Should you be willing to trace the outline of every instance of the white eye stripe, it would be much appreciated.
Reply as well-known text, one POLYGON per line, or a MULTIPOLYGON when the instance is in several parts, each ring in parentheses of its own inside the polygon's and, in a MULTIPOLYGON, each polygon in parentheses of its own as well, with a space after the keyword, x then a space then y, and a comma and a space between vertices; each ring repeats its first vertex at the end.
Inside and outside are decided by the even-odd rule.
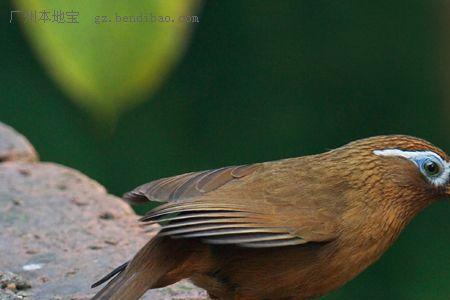
POLYGON ((386 149, 382 150, 374 150, 373 153, 379 156, 392 156, 403 157, 408 159, 414 163, 420 168, 418 164, 417 159, 422 158, 433 157, 437 159, 442 165, 444 169, 441 175, 435 178, 426 177, 432 184, 436 186, 440 186, 444 185, 448 183, 450 178, 450 162, 445 161, 442 157, 434 152, 430 151, 405 151, 397 149, 386 149))
POLYGON ((433 156, 443 163, 446 162, 442 159, 443 158, 434 152, 430 151, 405 151, 397 149, 385 149, 383 150, 375 150, 372 152, 376 155, 381 156, 395 156, 404 157, 409 159, 413 158, 429 156, 433 156))

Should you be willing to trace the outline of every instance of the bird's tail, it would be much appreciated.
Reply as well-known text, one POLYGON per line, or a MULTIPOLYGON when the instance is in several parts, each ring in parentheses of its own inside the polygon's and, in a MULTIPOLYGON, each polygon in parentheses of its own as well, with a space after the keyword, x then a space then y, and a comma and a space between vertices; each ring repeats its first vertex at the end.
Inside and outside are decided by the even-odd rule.
POLYGON ((175 282, 189 276, 183 270, 177 271, 177 267, 181 267, 189 257, 191 253, 190 249, 178 241, 167 238, 156 237, 146 244, 136 255, 130 262, 119 267, 100 281, 100 284, 112 277, 114 277, 109 283, 92 298, 92 300, 137 300, 149 289, 164 286, 175 282), (166 275, 170 272, 171 276, 166 275))
POLYGON ((123 299, 132 300, 139 299, 147 290, 147 284, 143 280, 139 278, 139 272, 136 277, 128 272, 120 273, 114 278, 101 290, 91 299, 94 300, 116 300, 123 299))

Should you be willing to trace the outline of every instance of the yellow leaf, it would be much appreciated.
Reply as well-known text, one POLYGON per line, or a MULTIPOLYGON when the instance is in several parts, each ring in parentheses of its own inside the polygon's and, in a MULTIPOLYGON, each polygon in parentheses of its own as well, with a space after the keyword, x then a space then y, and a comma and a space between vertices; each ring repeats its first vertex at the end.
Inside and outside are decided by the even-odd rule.
POLYGON ((125 1, 95 0, 60 1, 54 0, 15 0, 23 27, 37 54, 53 78, 74 101, 91 111, 98 118, 104 121, 111 122, 125 109, 140 102, 159 86, 182 53, 190 31, 199 21, 198 15, 200 0, 169 1, 165 0, 129 0, 125 1))

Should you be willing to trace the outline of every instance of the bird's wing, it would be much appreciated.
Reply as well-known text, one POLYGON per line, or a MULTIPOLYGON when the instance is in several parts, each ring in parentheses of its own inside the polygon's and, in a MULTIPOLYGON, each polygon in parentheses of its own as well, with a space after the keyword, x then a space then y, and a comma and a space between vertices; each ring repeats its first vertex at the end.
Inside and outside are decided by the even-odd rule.
POLYGON ((138 187, 132 191, 125 194, 124 199, 133 204, 144 203, 148 201, 158 201, 165 202, 181 200, 200 196, 223 186, 231 181, 240 179, 254 172, 261 167, 261 164, 251 164, 253 165, 234 166, 198 172, 188 173, 172 177, 159 179, 148 183, 138 187))
POLYGON ((267 169, 263 164, 237 166, 186 174, 154 181, 139 187, 125 195, 125 199, 134 202, 141 202, 145 200, 162 201, 168 202, 150 211, 141 220, 145 222, 162 224, 159 236, 170 236, 174 238, 199 238, 206 243, 215 244, 233 244, 245 247, 260 248, 289 246, 304 244, 310 242, 324 242, 334 239, 336 234, 334 221, 320 208, 316 210, 308 205, 297 207, 288 200, 284 199, 277 199, 276 193, 269 193, 269 198, 264 191, 265 187, 270 189, 270 185, 265 184, 264 178, 268 175, 262 170, 267 169))

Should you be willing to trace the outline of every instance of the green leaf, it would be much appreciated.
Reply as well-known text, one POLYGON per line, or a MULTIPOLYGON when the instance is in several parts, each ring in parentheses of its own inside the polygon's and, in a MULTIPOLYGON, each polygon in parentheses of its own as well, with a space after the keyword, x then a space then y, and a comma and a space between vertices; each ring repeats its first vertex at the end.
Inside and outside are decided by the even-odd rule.
POLYGON ((37 54, 53 78, 60 86, 75 102, 91 111, 99 119, 106 122, 111 122, 124 110, 142 101, 159 86, 182 53, 190 32, 199 21, 198 16, 200 0, 169 1, 165 0, 129 0, 125 1, 95 0, 62 1, 54 0, 19 0, 15 2, 22 18, 21 23, 37 54), (184 21, 183 16, 195 16, 188 22, 184 21))

